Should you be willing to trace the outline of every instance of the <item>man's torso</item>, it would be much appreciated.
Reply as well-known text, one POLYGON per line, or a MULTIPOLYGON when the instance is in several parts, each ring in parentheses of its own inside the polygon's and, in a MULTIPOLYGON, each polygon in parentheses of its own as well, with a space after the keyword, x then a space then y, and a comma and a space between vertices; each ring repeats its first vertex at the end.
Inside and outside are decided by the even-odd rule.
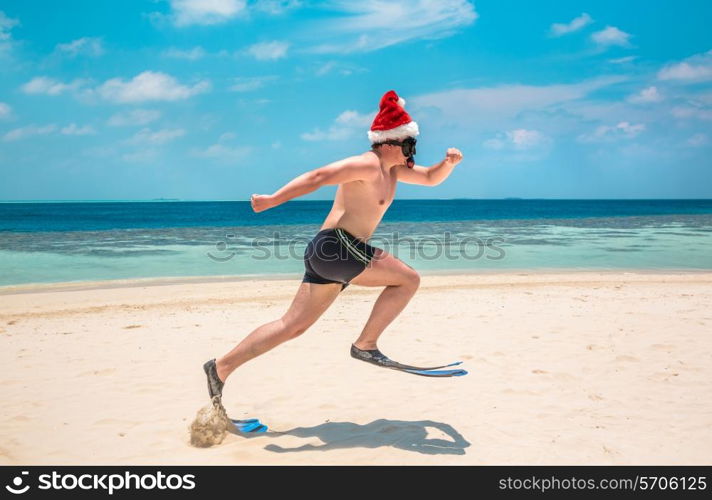
POLYGON ((397 181, 397 167, 382 169, 379 158, 374 152, 367 152, 363 154, 378 172, 372 180, 362 180, 345 183, 338 186, 332 209, 322 225, 322 229, 339 227, 344 229, 364 241, 371 237, 386 211, 394 199, 397 181))

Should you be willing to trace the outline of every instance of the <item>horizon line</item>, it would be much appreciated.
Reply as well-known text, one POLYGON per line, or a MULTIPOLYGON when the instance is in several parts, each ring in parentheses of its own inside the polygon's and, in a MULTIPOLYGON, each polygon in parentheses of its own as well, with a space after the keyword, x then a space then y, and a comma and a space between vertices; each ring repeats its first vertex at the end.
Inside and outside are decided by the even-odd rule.
MULTIPOLYGON (((63 200, 43 199, 11 200, 0 200, 0 203, 149 203, 216 202, 236 202, 249 203, 250 199, 191 199, 169 198, 155 198, 151 199, 67 199, 63 200)), ((518 200, 577 201, 650 201, 655 200, 678 201, 712 201, 712 197, 708 198, 551 198, 531 197, 533 198, 519 197, 477 198, 455 197, 450 198, 397 198, 392 201, 446 201, 469 200, 478 200, 482 201, 503 200, 511 201, 518 200)), ((290 200, 286 203, 293 202, 324 202, 333 201, 333 197, 326 199, 308 199, 290 200)))

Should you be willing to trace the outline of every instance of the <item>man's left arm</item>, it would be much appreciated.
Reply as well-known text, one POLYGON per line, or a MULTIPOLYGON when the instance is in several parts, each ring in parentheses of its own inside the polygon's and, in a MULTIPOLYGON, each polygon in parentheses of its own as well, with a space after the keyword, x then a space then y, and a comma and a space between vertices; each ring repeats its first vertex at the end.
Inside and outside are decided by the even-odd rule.
POLYGON ((412 168, 404 167, 400 168, 398 174, 398 180, 406 183, 430 186, 434 186, 443 182, 450 174, 458 163, 459 164, 463 156, 461 152, 455 148, 448 148, 445 159, 438 163, 430 167, 425 167, 416 165, 412 168))

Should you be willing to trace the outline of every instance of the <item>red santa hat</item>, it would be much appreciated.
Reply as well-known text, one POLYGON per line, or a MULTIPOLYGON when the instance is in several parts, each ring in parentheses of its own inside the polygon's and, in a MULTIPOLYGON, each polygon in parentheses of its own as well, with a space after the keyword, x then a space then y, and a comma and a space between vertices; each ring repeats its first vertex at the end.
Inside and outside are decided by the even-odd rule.
POLYGON ((368 138, 372 144, 390 140, 399 140, 408 137, 416 137, 419 133, 418 126, 416 122, 412 120, 408 113, 404 110, 405 100, 399 97, 394 90, 390 90, 384 94, 380 101, 379 111, 374 120, 368 133, 368 138))

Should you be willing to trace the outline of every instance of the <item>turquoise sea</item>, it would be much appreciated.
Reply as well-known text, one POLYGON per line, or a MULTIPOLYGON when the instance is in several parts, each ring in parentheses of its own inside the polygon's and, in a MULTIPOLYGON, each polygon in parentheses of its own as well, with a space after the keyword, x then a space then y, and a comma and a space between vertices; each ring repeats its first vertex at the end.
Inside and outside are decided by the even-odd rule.
MULTIPOLYGON (((248 202, 157 201, 153 202, 0 202, 0 285, 85 281, 154 277, 296 275, 303 273, 302 255, 307 242, 318 230, 332 203, 327 201, 294 201, 261 214, 252 213, 248 202)), ((479 271, 555 269, 584 270, 644 269, 649 270, 712 270, 712 200, 395 200, 371 243, 393 253, 420 271, 446 270, 479 271)))

